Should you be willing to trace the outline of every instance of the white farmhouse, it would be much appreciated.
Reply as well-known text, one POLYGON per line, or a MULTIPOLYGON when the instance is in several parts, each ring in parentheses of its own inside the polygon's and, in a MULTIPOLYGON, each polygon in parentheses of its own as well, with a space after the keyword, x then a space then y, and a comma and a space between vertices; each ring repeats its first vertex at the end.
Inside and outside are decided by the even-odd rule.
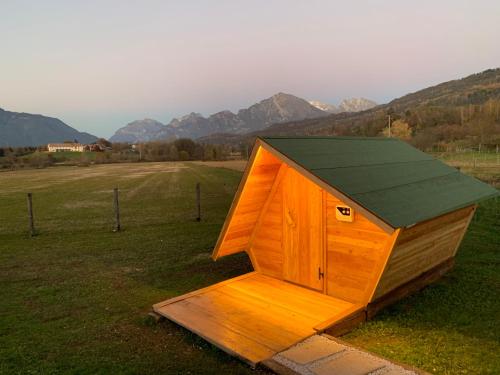
POLYGON ((47 145, 47 147, 49 152, 74 151, 72 152, 83 152, 85 147, 83 144, 77 143, 51 143, 47 145))

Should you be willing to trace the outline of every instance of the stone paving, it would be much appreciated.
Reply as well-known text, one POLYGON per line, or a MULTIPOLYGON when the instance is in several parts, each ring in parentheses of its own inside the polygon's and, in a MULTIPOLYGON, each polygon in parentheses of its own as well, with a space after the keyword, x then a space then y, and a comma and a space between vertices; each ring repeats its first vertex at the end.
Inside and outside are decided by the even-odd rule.
POLYGON ((416 372, 403 367, 369 353, 338 342, 330 337, 322 335, 315 335, 307 339, 286 350, 275 355, 272 359, 287 369, 287 373, 305 375, 420 375, 424 372, 416 372))

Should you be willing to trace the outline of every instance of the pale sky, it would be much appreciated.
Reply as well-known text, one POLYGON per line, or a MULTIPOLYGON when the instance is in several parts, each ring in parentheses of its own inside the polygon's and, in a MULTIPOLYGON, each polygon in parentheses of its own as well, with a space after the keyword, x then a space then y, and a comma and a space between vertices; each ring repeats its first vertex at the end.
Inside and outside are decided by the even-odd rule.
POLYGON ((500 0, 369 1, 283 1, 266 0, 156 1, 44 1, 0 0, 0 108, 57 117, 81 131, 108 138, 118 128, 136 119, 153 118, 164 123, 192 111, 207 115, 226 109, 236 111, 281 91, 307 99, 336 104, 343 98, 363 96, 381 103, 428 86, 500 66, 500 0))

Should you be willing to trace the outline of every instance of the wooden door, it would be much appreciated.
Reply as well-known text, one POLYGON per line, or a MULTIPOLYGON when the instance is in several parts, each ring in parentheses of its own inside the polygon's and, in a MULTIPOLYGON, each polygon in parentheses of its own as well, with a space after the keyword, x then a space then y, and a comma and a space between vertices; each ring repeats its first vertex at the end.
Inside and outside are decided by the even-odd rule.
POLYGON ((322 202, 322 192, 320 188, 289 167, 284 177, 282 195, 283 193, 283 278, 294 283, 318 290, 323 290, 324 269, 323 260, 323 244, 322 221, 323 217, 322 202))

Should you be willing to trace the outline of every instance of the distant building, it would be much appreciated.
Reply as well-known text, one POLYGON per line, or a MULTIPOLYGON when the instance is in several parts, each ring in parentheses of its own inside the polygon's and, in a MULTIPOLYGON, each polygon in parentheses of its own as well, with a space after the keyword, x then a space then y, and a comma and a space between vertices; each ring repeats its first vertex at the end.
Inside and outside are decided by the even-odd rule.
POLYGON ((85 147, 83 144, 77 143, 52 143, 47 145, 48 151, 51 152, 74 151, 72 152, 83 152, 85 147))
POLYGON ((92 144, 86 145, 84 147, 84 151, 100 152, 104 151, 104 147, 100 145, 95 143, 96 144, 92 144))

